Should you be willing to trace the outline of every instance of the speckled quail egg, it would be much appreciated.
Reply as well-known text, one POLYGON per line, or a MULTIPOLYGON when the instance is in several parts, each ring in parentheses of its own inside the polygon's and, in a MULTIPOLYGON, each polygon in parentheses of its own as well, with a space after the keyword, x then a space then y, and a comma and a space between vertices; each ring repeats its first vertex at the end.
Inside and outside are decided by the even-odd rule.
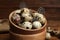
POLYGON ((26 13, 30 13, 30 10, 27 8, 23 8, 25 14, 26 13))
POLYGON ((29 29, 33 28, 32 27, 32 23, 31 23, 27 21, 22 24, 22 28, 29 29))
POLYGON ((12 16, 12 19, 16 21, 16 22, 20 22, 21 19, 20 16, 21 15, 15 14, 12 16))
POLYGON ((47 27, 47 32, 51 32, 54 31, 50 28, 52 27, 47 27))
POLYGON ((37 16, 39 21, 42 23, 45 23, 46 22, 46 18, 42 15, 44 14, 38 14, 37 16))
POLYGON ((37 14, 37 16, 43 18, 44 17, 43 14, 37 14))
POLYGON ((32 13, 33 17, 39 16, 37 15, 40 13, 35 12, 37 13, 32 13))
POLYGON ((51 37, 50 33, 47 32, 46 35, 46 39, 50 39, 51 37))
POLYGON ((45 18, 42 18, 38 20, 43 24, 47 21, 46 20, 45 18))
POLYGON ((30 21, 34 18, 29 14, 27 14, 23 13, 22 16, 23 17, 25 18, 25 21, 30 21))
POLYGON ((33 27, 37 29, 39 29, 43 26, 42 25, 39 21, 34 21, 33 23, 33 27))

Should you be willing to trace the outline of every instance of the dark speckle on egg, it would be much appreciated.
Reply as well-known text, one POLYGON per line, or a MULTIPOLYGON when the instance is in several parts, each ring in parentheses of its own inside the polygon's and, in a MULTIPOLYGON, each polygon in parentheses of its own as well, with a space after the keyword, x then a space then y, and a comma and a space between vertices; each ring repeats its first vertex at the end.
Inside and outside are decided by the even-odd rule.
POLYGON ((18 14, 21 16, 24 11, 25 10, 21 10, 21 12, 19 13, 15 13, 18 14))
POLYGON ((29 29, 29 27, 26 27, 26 29, 29 29))
POLYGON ((44 25, 44 23, 40 22, 42 25, 43 27, 44 25))
POLYGON ((39 20, 35 17, 36 18, 33 18, 32 22, 37 21, 39 20))
POLYGON ((52 31, 50 32, 51 36, 56 36, 54 32, 52 31))
POLYGON ((21 10, 21 13, 25 12, 23 11, 25 10, 21 10))
POLYGON ((25 20, 25 18, 23 17, 21 17, 21 22, 19 23, 23 23, 25 20))

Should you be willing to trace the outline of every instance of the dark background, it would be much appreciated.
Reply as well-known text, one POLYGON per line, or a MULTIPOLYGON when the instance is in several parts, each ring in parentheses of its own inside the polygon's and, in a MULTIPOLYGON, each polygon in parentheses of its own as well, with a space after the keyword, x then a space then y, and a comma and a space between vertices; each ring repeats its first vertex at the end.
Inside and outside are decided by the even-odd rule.
POLYGON ((60 20, 60 0, 0 0, 0 18, 8 18, 9 15, 12 11, 20 8, 19 6, 21 2, 25 2, 28 8, 30 8, 36 10, 40 7, 44 7, 46 11, 44 15, 46 16, 48 20, 60 20))

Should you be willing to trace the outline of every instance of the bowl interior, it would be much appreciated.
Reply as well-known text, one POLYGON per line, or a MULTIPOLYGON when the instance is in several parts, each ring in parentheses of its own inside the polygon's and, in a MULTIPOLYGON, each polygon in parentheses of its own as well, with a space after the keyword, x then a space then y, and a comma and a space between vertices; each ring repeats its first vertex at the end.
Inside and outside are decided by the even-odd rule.
MULTIPOLYGON (((44 25, 39 29, 27 29, 20 27, 13 22, 12 19, 12 15, 13 15, 15 11, 18 11, 16 10, 12 12, 9 16, 9 20, 11 24, 20 29, 28 31, 35 31, 40 30, 46 27, 47 23, 47 19, 44 25)), ((32 12, 36 12, 37 11, 31 10, 32 12)))

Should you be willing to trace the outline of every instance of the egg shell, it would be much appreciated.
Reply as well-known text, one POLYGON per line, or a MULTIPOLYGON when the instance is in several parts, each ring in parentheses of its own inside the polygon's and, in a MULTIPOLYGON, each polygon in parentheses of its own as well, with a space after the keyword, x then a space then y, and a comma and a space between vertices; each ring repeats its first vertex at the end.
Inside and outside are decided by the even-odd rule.
POLYGON ((35 17, 40 13, 32 13, 33 17, 35 17))
POLYGON ((33 27, 37 28, 35 29, 40 29, 42 26, 42 24, 38 21, 34 21, 33 23, 33 27))
POLYGON ((24 9, 24 13, 29 13, 31 11, 27 8, 22 8, 24 9))
POLYGON ((43 18, 44 17, 43 14, 37 14, 37 16, 43 18))
POLYGON ((34 18, 29 14, 27 14, 23 13, 22 16, 23 17, 25 18, 25 21, 30 21, 34 18))
POLYGON ((23 23, 22 26, 23 28, 27 29, 31 29, 32 27, 32 23, 31 23, 27 21, 23 23))
POLYGON ((16 23, 19 23, 21 19, 20 16, 21 15, 15 14, 12 16, 12 19, 16 21, 16 23))
POLYGON ((50 33, 47 32, 46 35, 46 39, 50 39, 51 37, 50 33))
POLYGON ((42 15, 44 14, 38 14, 38 19, 40 22, 44 24, 46 22, 46 18, 42 15))

